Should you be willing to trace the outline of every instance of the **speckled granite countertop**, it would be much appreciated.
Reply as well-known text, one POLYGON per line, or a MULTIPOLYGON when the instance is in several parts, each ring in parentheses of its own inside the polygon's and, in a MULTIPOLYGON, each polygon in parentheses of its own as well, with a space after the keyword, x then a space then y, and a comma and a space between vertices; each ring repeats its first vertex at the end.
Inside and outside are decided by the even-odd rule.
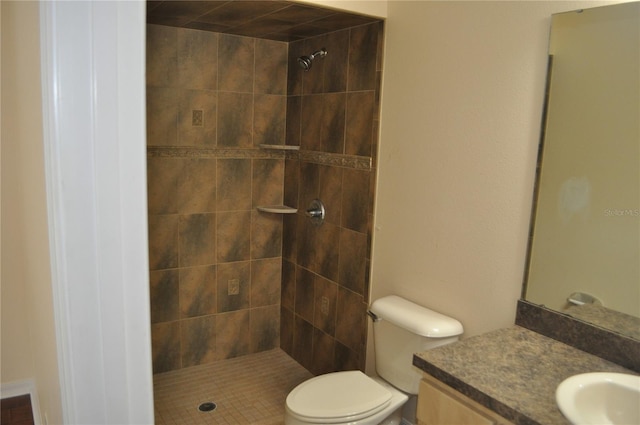
POLYGON ((580 373, 604 371, 637 374, 630 370, 524 328, 516 325, 467 339, 452 344, 414 355, 413 364, 424 371, 516 424, 533 424, 544 425, 569 424, 558 408, 555 401, 555 389, 564 379, 580 373))

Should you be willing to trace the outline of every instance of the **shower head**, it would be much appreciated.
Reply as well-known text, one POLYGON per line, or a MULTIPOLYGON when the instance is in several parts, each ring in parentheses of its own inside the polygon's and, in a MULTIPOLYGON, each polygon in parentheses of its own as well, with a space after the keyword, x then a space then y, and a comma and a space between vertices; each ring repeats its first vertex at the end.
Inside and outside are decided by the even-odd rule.
POLYGON ((327 52, 325 48, 323 48, 318 51, 315 52, 309 56, 302 56, 297 59, 299 64, 304 71, 308 71, 311 68, 313 60, 317 57, 324 58, 327 54, 327 52))

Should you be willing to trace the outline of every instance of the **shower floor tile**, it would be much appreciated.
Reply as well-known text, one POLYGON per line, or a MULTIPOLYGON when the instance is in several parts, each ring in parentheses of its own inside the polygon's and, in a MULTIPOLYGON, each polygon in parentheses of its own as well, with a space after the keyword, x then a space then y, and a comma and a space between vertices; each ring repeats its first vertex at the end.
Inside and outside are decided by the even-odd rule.
POLYGON ((155 425, 196 425, 201 424, 254 425, 270 425, 283 424, 285 397, 297 384, 313 376, 281 349, 277 349, 259 353, 154 375, 155 425), (203 402, 214 402, 217 406, 215 410, 208 412, 200 412, 197 407, 203 402))

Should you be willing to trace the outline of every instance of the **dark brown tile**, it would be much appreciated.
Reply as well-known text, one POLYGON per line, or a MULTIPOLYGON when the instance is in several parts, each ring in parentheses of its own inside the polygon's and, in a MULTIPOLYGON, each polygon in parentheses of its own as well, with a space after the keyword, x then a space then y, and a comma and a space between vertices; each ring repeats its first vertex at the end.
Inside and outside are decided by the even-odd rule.
POLYGON ((230 211, 247 210, 251 209, 251 160, 241 159, 217 159, 217 177, 216 181, 217 187, 217 205, 218 211, 230 211))
POLYGON ((216 144, 217 120, 217 95, 215 91, 209 90, 182 90, 180 93, 178 118, 178 145, 183 146, 199 146, 214 147, 216 144))
POLYGON ((299 201, 298 208, 303 211, 307 209, 312 201, 319 197, 320 177, 319 171, 320 165, 308 162, 300 162, 299 175, 299 201))
POLYGON ((355 370, 360 370, 364 371, 364 354, 359 352, 354 351, 337 341, 336 340, 335 349, 335 364, 336 370, 340 371, 355 370))
MULTIPOLYGON (((325 58, 319 56, 313 59, 311 68, 306 71, 299 66, 295 72, 302 73, 302 93, 306 95, 311 94, 317 94, 324 93, 324 82, 325 58)), ((319 36, 321 37, 307 39, 304 43, 304 49, 301 56, 310 56, 325 47, 325 36, 319 36)))
POLYGON ((177 268, 170 270, 150 271, 150 297, 151 323, 167 322, 179 319, 179 281, 177 268))
POLYGON ((278 257, 274 258, 259 260, 255 260, 251 262, 251 299, 250 303, 252 308, 265 306, 276 305, 280 303, 281 286, 282 276, 282 260, 278 257))
POLYGON ((299 65, 297 60, 300 56, 307 55, 304 40, 293 42, 288 44, 287 91, 288 96, 297 96, 302 95, 302 85, 304 70, 299 65))
POLYGON ((181 215, 179 222, 179 232, 180 266, 184 267, 215 264, 216 260, 216 255, 215 214, 193 214, 189 215, 181 215))
POLYGON ((148 10, 147 17, 147 22, 165 25, 180 26, 185 24, 196 17, 207 13, 216 8, 226 3, 228 1, 215 1, 163 1, 154 7, 148 10))
POLYGON ((285 167, 284 174, 284 195, 283 193, 284 204, 298 209, 298 186, 300 177, 299 160, 292 160, 286 159, 284 166, 285 167))
POLYGON ((178 105, 178 90, 174 88, 154 87, 147 87, 146 105, 147 107, 147 144, 150 146, 174 146, 178 144, 177 135, 178 105))
POLYGON ((297 246, 298 236, 297 232, 298 224, 299 214, 286 214, 283 218, 283 229, 282 252, 282 257, 290 261, 295 262, 297 259, 297 246))
POLYGON ((315 327, 332 336, 335 336, 335 331, 337 308, 337 294, 338 286, 336 283, 321 277, 316 277, 315 286, 315 306, 314 319, 313 323, 315 327))
POLYGON ((146 25, 146 82, 147 86, 156 87, 175 87, 178 83, 178 64, 177 29, 158 25, 146 25))
POLYGON ((286 308, 293 311, 295 307, 295 295, 296 273, 296 268, 295 264, 283 259, 282 264, 281 302, 281 305, 286 308))
POLYGON ((366 307, 362 296, 341 287, 338 288, 337 309, 341 313, 336 325, 336 339, 349 348, 357 352, 363 352, 366 339, 366 307))
POLYGON ((217 146, 222 147, 249 148, 253 146, 253 95, 249 93, 240 93, 218 92, 218 121, 217 146))
POLYGON ((236 311, 250 308, 251 283, 250 264, 247 260, 242 262, 226 263, 218 264, 217 270, 218 312, 223 312, 236 311), (235 285, 237 288, 237 294, 233 294, 235 285))
POLYGON ((287 100, 285 96, 281 95, 255 94, 254 97, 254 114, 253 125, 254 129, 253 142, 256 147, 262 144, 267 144, 276 145, 285 144, 286 130, 286 110, 287 100))
POLYGON ((319 165, 319 199, 325 204, 325 222, 340 225, 342 206, 342 189, 343 169, 340 167, 319 165))
POLYGON ((324 152, 339 153, 344 153, 345 139, 345 125, 346 97, 345 93, 331 93, 323 95, 322 123, 321 144, 321 149, 324 152))
POLYGON ((312 324, 314 320, 314 306, 315 278, 316 278, 315 274, 304 268, 298 266, 296 274, 295 306, 295 313, 312 324))
POLYGON ((242 356, 250 353, 250 315, 249 310, 242 310, 216 315, 216 355, 217 359, 227 359, 242 356))
POLYGON ((340 242, 339 277, 338 282, 345 287, 360 295, 364 296, 366 273, 367 235, 346 229, 341 229, 340 242))
POLYGON ((288 354, 293 357, 293 348, 294 320, 294 316, 293 311, 287 308, 281 306, 280 313, 280 348, 288 354))
POLYGON ((296 254, 297 264, 309 269, 315 269, 316 261, 316 255, 315 255, 317 227, 313 225, 309 219, 302 214, 299 213, 296 234, 297 238, 296 243, 296 254))
POLYGON ((178 186, 182 176, 184 161, 179 159, 156 157, 147 158, 147 186, 148 210, 149 214, 168 214, 177 213, 179 205, 178 200, 178 186))
POLYGON ((237 26, 288 6, 286 2, 277 1, 247 0, 241 1, 229 1, 207 14, 198 18, 198 21, 211 23, 222 24, 232 27, 237 26))
POLYGON ((217 238, 216 244, 217 260, 222 263, 229 262, 248 260, 250 259, 250 235, 251 211, 239 211, 237 212, 222 212, 217 214, 216 234, 217 238))
POLYGON ((190 213, 216 212, 216 159, 183 159, 181 160, 173 160, 182 164, 182 170, 179 181, 177 201, 177 207, 180 212, 185 214, 190 213))
POLYGON ((289 96, 287 99, 286 124, 285 137, 285 144, 296 146, 300 146, 301 142, 301 114, 302 96, 289 96))
POLYGON ((216 316, 210 315, 190 319, 182 320, 180 324, 181 356, 182 362, 182 367, 188 367, 213 362, 216 358, 216 316))
POLYGON ((287 87, 287 79, 288 47, 286 43, 279 42, 261 39, 256 39, 255 64, 255 83, 254 90, 256 94, 261 94, 286 95, 287 87))
POLYGON ((220 91, 233 92, 253 93, 254 77, 254 65, 255 39, 251 38, 224 34, 219 35, 219 58, 218 87, 220 91))
POLYGON ((313 359, 313 326, 298 315, 294 315, 294 329, 293 342, 292 357, 299 363, 308 370, 311 370, 313 359))
POLYGON ((174 268, 178 267, 178 247, 179 219, 177 215, 150 215, 148 219, 149 221, 149 264, 150 270, 154 270, 174 268))
POLYGON ((375 95, 374 91, 365 91, 363 92, 349 93, 347 97, 346 120, 346 134, 345 153, 349 155, 371 156, 372 150, 373 124, 374 113, 375 95))
POLYGON ((262 351, 269 350, 279 347, 280 343, 280 305, 274 305, 250 309, 251 344, 250 351, 254 353, 262 351))
POLYGON ((254 208, 261 205, 280 205, 283 201, 284 162, 284 160, 268 159, 253 159, 253 165, 252 188, 253 199, 252 204, 254 208))
POLYGON ((216 266, 207 266, 188 268, 183 268, 179 270, 180 278, 179 290, 180 298, 180 310, 181 318, 193 317, 214 314, 217 312, 217 289, 216 266))
POLYGON ((322 95, 306 95, 302 97, 301 116, 301 130, 300 143, 301 149, 311 151, 322 151, 323 131, 324 99, 322 95))
POLYGON ((206 31, 187 29, 179 29, 177 34, 178 46, 178 83, 181 88, 215 90, 217 89, 218 57, 218 34, 206 31))
POLYGON ((378 46, 378 39, 379 29, 377 24, 372 24, 350 29, 350 40, 348 82, 348 91, 371 90, 375 89, 376 79, 376 66, 378 46))
POLYGON ((318 329, 314 329, 313 342, 313 354, 311 372, 316 375, 319 375, 335 371, 334 358, 335 339, 318 329))
POLYGON ((179 369, 181 365, 180 334, 180 325, 178 321, 153 324, 151 325, 152 345, 152 361, 153 373, 159 373, 179 369))
POLYGON ((324 69, 324 92, 339 92, 346 91, 347 85, 347 69, 349 50, 349 31, 345 30, 335 32, 328 34, 325 38, 324 44, 327 50, 327 55, 324 59, 325 64, 324 69))
POLYGON ((273 214, 253 211, 251 217, 251 259, 258 259, 265 258, 280 257, 282 253, 282 224, 283 220, 281 214, 273 214))
POLYGON ((324 28, 328 32, 364 25, 378 20, 376 19, 362 15, 347 13, 336 13, 320 19, 312 21, 314 25, 324 28))
POLYGON ((326 222, 320 226, 316 227, 313 235, 314 245, 315 256, 313 271, 325 277, 334 281, 338 281, 339 261, 339 251, 335 248, 340 246, 340 227, 326 222))
POLYGON ((342 211, 342 226, 363 233, 367 232, 369 198, 370 194, 369 192, 370 172, 345 168, 343 176, 342 211))

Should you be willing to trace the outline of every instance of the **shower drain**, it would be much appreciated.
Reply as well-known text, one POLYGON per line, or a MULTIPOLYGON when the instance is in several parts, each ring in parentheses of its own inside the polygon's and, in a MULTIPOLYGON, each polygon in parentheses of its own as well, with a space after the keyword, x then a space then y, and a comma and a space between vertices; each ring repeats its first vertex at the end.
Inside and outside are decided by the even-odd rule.
POLYGON ((217 406, 216 405, 215 403, 211 402, 203 402, 205 403, 201 403, 198 407, 198 410, 202 412, 209 412, 215 410, 217 406))

